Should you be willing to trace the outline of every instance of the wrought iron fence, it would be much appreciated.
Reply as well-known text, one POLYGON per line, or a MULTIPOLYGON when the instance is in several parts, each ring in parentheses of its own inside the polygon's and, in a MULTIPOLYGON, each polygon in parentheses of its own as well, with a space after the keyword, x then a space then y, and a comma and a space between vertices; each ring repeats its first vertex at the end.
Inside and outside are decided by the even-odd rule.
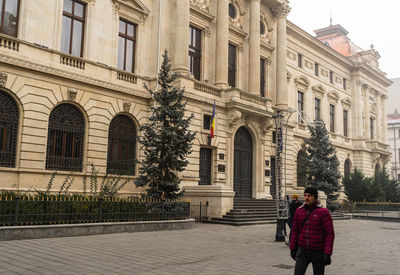
POLYGON ((341 207, 342 211, 351 213, 356 214, 360 214, 368 216, 396 217, 400 217, 400 202, 368 202, 365 201, 361 202, 342 202, 341 207))
POLYGON ((0 196, 0 226, 54 224, 77 223, 114 222, 137 221, 176 220, 185 219, 190 217, 190 203, 179 200, 165 200, 143 199, 132 198, 122 199, 114 199, 78 196, 80 197, 68 196, 53 196, 31 197, 27 196, 17 197, 4 197, 0 196))
POLYGON ((208 219, 208 208, 209 204, 208 201, 205 203, 200 202, 198 205, 191 204, 190 207, 190 217, 195 219, 197 223, 198 222, 201 222, 208 219))

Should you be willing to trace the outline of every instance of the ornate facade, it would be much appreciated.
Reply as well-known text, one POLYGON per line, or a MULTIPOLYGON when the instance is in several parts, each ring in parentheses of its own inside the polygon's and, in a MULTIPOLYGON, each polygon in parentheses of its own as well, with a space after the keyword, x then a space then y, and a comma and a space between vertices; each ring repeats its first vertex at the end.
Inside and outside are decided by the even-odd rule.
MULTIPOLYGON (((391 83, 378 68, 379 55, 374 49, 346 57, 285 19, 291 8, 286 0, 85 0, 4 0, 12 9, 2 10, 4 21, 0 36, 0 127, 1 133, 0 188, 26 191, 45 188, 53 172, 59 171, 53 188, 57 190, 66 175, 73 174, 75 180, 70 191, 82 191, 81 181, 84 175, 89 175, 93 164, 101 175, 115 171, 124 177, 134 179, 138 171, 133 160, 143 155, 136 141, 139 126, 147 121, 152 100, 142 84, 155 88, 160 53, 165 49, 169 51, 173 70, 179 75, 175 85, 186 88, 187 110, 195 116, 191 127, 197 134, 187 170, 180 175, 186 196, 195 202, 208 200, 212 216, 220 216, 232 208, 233 197, 272 198, 274 169, 275 144, 273 116, 277 110, 301 109, 313 120, 318 115, 328 123, 342 174, 346 168, 359 167, 370 176, 377 165, 384 166, 390 155, 386 141, 385 103, 387 86, 391 83), (209 140, 209 120, 216 101, 216 137, 209 140)), ((306 124, 293 115, 288 121, 285 160, 287 192, 300 191, 303 187, 297 181, 297 160, 303 137, 307 135, 306 124)), ((120 191, 125 194, 137 194, 144 191, 131 184, 120 191)))

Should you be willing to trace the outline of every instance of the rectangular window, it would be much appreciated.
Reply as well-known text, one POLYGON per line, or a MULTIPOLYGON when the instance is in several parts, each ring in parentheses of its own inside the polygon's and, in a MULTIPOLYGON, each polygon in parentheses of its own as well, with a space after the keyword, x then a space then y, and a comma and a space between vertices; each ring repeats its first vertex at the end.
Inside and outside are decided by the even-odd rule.
POLYGON ((203 129, 208 130, 212 129, 211 128, 211 122, 212 116, 208 115, 204 115, 203 118, 203 129))
POLYGON ((0 31, 1 33, 9 35, 15 37, 17 37, 18 28, 19 6, 20 1, 18 0, 0 0, 1 15, 0 22, 1 20, 0 31))
POLYGON ((276 144, 277 140, 276 131, 272 131, 272 143, 276 144))
POLYGON ((190 31, 189 52, 189 68, 191 73, 194 77, 195 79, 200 80, 201 70, 201 34, 202 34, 201 30, 196 28, 192 26, 190 26, 190 31))
POLYGON ((345 110, 343 112, 343 135, 346 137, 348 137, 348 112, 349 111, 345 110))
POLYGON ((400 130, 399 128, 398 133, 399 139, 400 137, 400 130))
POLYGON ((330 83, 334 84, 333 83, 333 71, 330 71, 329 74, 329 79, 330 83))
POLYGON ((73 55, 82 57, 83 53, 84 27, 85 19, 85 11, 86 7, 85 4, 80 2, 76 0, 64 0, 63 13, 62 26, 61 47, 61 51, 73 55))
POLYGON ((321 115, 320 117, 321 109, 321 100, 317 98, 315 98, 315 120, 321 120, 321 115))
POLYGON ((302 54, 299 53, 298 56, 298 67, 301 68, 302 68, 302 62, 303 64, 302 60, 302 56, 303 58, 302 54))
POLYGON ((212 162, 211 164, 212 156, 212 149, 208 148, 200 148, 200 159, 199 176, 200 178, 199 185, 211 185, 211 170, 212 162))
POLYGON ((334 133, 335 131, 335 106, 331 104, 330 105, 330 132, 334 133))
POLYGON ((236 87, 236 53, 237 47, 234 45, 229 43, 228 54, 228 84, 232 87, 236 87))
POLYGON ((344 77, 343 79, 343 89, 346 90, 347 90, 347 81, 344 77))
POLYGON ((265 63, 266 65, 265 59, 261 58, 260 61, 260 95, 261 97, 265 97, 265 76, 266 78, 265 69, 265 63))
POLYGON ((370 138, 371 140, 374 139, 374 118, 371 117, 370 120, 370 138))
POLYGON ((120 19, 119 22, 118 48, 118 66, 117 64, 118 69, 123 70, 130 72, 134 72, 135 57, 136 37, 136 25, 124 20, 120 19))
MULTIPOLYGON (((299 91, 298 92, 298 102, 297 102, 298 104, 297 109, 300 111, 304 111, 304 93, 303 93, 299 91)), ((303 123, 303 121, 300 114, 298 114, 298 122, 303 123)))
POLYGON ((315 76, 319 76, 319 65, 320 64, 316 63, 315 62, 314 71, 315 76))

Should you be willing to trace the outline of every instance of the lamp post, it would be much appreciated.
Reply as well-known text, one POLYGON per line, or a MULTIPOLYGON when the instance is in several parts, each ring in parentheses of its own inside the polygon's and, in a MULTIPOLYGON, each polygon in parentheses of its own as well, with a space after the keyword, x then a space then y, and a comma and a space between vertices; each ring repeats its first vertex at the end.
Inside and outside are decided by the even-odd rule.
POLYGON ((292 114, 297 113, 300 117, 304 123, 308 125, 312 123, 308 116, 304 111, 300 111, 296 109, 288 107, 290 108, 282 111, 278 111, 276 115, 273 116, 275 122, 277 142, 276 141, 275 174, 275 194, 277 213, 276 233, 275 240, 281 242, 285 241, 285 221, 288 217, 288 202, 285 198, 286 192, 286 152, 287 126, 290 118, 292 114), (282 190, 282 158, 283 148, 284 150, 284 167, 285 173, 284 190, 282 190), (284 125, 286 127, 285 132, 285 141, 283 138, 283 129, 284 125), (285 117, 284 117, 283 113, 287 114, 286 120, 284 121, 285 117))
POLYGON ((287 203, 285 201, 282 195, 282 174, 281 167, 282 169, 281 163, 282 159, 281 157, 283 150, 283 133, 282 129, 284 116, 278 111, 277 114, 273 116, 275 122, 277 142, 275 158, 275 187, 276 189, 275 196, 277 211, 277 215, 276 232, 275 241, 279 241, 281 242, 285 241, 284 229, 285 227, 285 221, 288 217, 287 203))

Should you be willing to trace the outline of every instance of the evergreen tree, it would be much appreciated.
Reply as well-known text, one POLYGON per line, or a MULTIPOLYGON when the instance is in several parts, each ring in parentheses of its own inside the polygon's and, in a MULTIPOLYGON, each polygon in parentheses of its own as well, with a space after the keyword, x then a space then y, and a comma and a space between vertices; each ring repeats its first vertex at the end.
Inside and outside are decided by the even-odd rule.
POLYGON ((375 171, 374 177, 372 179, 372 183, 373 189, 372 187, 371 193, 374 195, 373 198, 374 201, 378 200, 381 201, 389 201, 396 202, 400 200, 399 184, 396 180, 390 179, 389 173, 385 167, 382 171, 375 171))
POLYGON ((364 199, 366 200, 370 200, 372 186, 371 185, 371 179, 367 177, 363 174, 361 170, 355 168, 348 178, 345 177, 343 180, 344 191, 349 201, 358 202, 364 201, 364 199))
POLYGON ((159 74, 158 83, 160 87, 159 91, 153 91, 146 86, 146 90, 151 94, 155 102, 155 106, 150 107, 152 112, 148 123, 139 127, 143 136, 138 138, 145 155, 144 160, 138 161, 141 165, 139 169, 140 174, 134 184, 139 187, 148 186, 147 195, 155 198, 159 198, 163 196, 166 198, 175 198, 183 194, 179 189, 180 180, 177 174, 185 170, 188 163, 186 156, 192 152, 192 143, 195 137, 196 133, 189 130, 190 122, 193 117, 193 113, 190 117, 185 117, 185 108, 186 104, 183 100, 184 89, 173 87, 172 84, 176 78, 175 74, 171 72, 171 67, 166 50, 163 56, 163 62, 159 74))
POLYGON ((338 168, 339 164, 335 154, 335 148, 331 143, 328 133, 325 127, 325 122, 318 120, 312 125, 308 125, 310 136, 309 138, 305 138, 305 142, 302 146, 307 155, 305 158, 305 165, 308 177, 308 185, 313 186, 322 191, 327 195, 327 208, 331 210, 335 210, 339 208, 339 204, 337 202, 338 192, 340 188, 338 180, 341 177, 338 168))

